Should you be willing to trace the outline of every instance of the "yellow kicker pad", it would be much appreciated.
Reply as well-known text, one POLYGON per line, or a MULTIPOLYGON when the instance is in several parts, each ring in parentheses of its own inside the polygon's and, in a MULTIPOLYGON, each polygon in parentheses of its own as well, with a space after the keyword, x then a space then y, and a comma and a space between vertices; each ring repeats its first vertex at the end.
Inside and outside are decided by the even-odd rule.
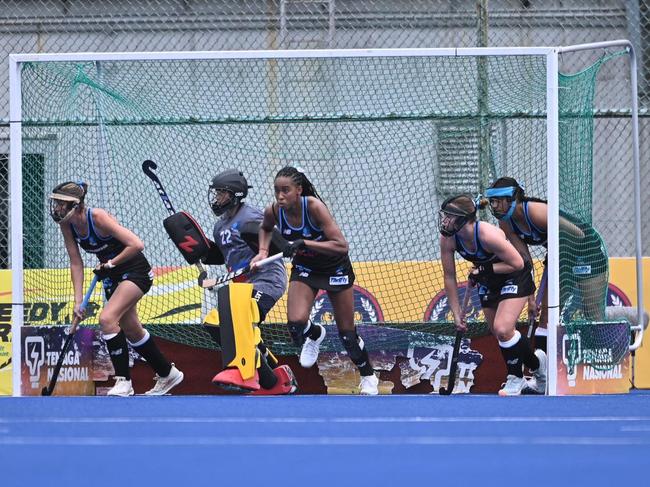
POLYGON ((204 323, 212 326, 216 326, 218 327, 220 323, 219 318, 218 310, 214 308, 205 316, 204 321, 204 323))
POLYGON ((212 321, 217 318, 220 327, 222 346, 222 356, 224 368, 237 366, 243 379, 247 380, 253 377, 260 364, 260 357, 256 346, 261 342, 261 333, 259 327, 255 324, 259 323, 259 311, 256 301, 252 299, 253 285, 248 283, 231 283, 218 290, 218 315, 211 312, 206 317, 205 322, 211 324, 208 320, 212 321))

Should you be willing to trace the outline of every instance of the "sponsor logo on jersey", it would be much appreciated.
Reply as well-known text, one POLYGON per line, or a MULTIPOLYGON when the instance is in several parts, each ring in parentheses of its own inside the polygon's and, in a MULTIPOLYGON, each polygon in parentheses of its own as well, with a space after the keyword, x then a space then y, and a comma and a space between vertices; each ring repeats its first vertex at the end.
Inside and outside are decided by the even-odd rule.
MULTIPOLYGON (((353 285, 354 307, 354 319, 355 323, 375 323, 384 321, 383 312, 376 298, 367 290, 357 285, 353 285)), ((314 302, 310 315, 310 319, 315 323, 326 325, 335 323, 332 304, 326 292, 321 290, 318 294, 314 302)))
POLYGON ((340 285, 347 285, 349 282, 349 278, 346 274, 345 276, 331 276, 329 279, 329 284, 333 286, 340 285))

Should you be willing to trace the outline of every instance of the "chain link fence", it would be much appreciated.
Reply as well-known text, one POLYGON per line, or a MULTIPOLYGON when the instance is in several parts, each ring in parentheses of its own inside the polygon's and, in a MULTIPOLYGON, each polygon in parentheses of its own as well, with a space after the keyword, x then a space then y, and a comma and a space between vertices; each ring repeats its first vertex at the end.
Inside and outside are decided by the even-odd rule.
MULTIPOLYGON (((639 66, 639 88, 642 117, 641 124, 642 188, 650 181, 644 140, 649 128, 647 112, 650 96, 649 78, 650 40, 650 0, 591 0, 372 0, 126 0, 0 0, 0 62, 6 67, 10 53, 53 53, 57 52, 302 49, 398 48, 496 46, 537 46, 566 45, 624 38, 631 40, 636 47, 639 66)), ((597 96, 598 109, 595 186, 594 224, 603 231, 612 256, 631 256, 634 251, 627 238, 619 244, 621 230, 607 209, 611 204, 632 194, 629 148, 629 96, 622 71, 605 73, 605 89, 597 96), (616 174, 617 185, 613 187, 609 175, 616 174)), ((0 71, 0 268, 8 268, 8 142, 9 106, 8 69, 0 71)), ((561 60, 566 70, 579 69, 601 54, 592 52, 561 60)), ((644 254, 650 254, 650 230, 644 220, 644 254)), ((644 195, 642 205, 647 208, 650 198, 644 195)))

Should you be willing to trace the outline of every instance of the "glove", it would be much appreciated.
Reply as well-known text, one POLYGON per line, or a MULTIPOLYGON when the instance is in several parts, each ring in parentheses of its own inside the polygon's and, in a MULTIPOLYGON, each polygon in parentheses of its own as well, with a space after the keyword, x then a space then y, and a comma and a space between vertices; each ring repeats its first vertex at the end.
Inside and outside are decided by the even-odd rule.
POLYGON ((207 278, 207 272, 205 271, 201 271, 198 277, 198 284, 201 288, 203 285, 204 280, 207 278))
POLYGON ((476 265, 469 274, 468 279, 473 286, 474 286, 481 282, 486 280, 488 276, 493 275, 493 267, 492 263, 488 262, 487 263, 476 265))
POLYGON ((110 260, 108 262, 99 264, 93 269, 93 273, 98 276, 99 280, 103 280, 109 276, 109 271, 115 267, 110 260))
POLYGON ((304 239, 298 239, 297 241, 291 242, 284 248, 283 252, 283 256, 287 258, 292 258, 298 250, 306 247, 304 239))

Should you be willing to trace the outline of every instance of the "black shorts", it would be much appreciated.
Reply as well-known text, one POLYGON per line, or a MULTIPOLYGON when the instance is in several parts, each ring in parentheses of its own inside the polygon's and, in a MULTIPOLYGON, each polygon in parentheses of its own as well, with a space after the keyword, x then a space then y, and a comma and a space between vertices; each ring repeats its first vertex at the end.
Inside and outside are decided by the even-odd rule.
POLYGON ((487 279, 485 283, 480 284, 478 291, 482 308, 496 308, 501 301, 508 299, 523 297, 527 297, 535 292, 535 286, 530 269, 526 268, 514 273, 502 275, 496 274, 492 277, 487 279))
POLYGON ((152 269, 148 263, 139 263, 132 267, 116 273, 112 272, 105 278, 102 281, 103 288, 105 293, 106 299, 109 300, 121 282, 126 281, 130 281, 137 285, 145 295, 150 289, 152 285, 154 276, 152 269))
POLYGON ((304 267, 297 265, 293 265, 290 276, 290 281, 299 281, 304 283, 313 289, 318 290, 324 290, 330 292, 335 292, 348 289, 353 286, 355 279, 355 275, 351 264, 339 269, 338 272, 331 274, 326 274, 314 272, 304 267))

